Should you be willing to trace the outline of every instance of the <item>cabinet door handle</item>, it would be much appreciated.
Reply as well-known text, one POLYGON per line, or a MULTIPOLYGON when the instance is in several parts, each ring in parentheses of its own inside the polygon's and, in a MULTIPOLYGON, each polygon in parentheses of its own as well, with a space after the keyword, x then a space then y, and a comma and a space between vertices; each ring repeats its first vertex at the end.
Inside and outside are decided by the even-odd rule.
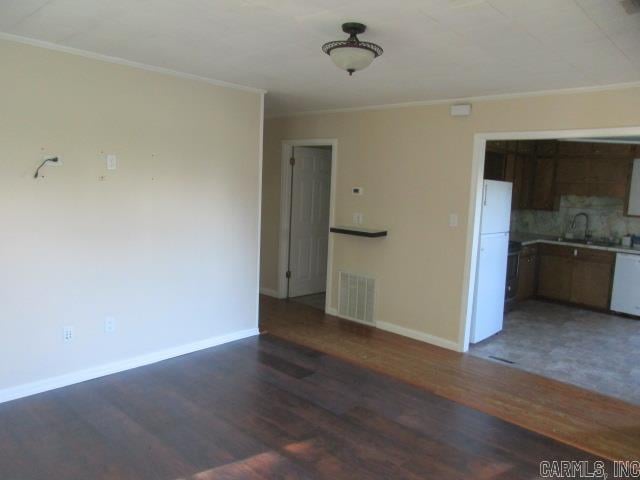
POLYGON ((575 248, 573 253, 575 257, 576 256, 578 255, 578 250, 576 249, 575 248))
POLYGON ((483 187, 483 205, 486 206, 487 204, 487 188, 486 183, 483 187))

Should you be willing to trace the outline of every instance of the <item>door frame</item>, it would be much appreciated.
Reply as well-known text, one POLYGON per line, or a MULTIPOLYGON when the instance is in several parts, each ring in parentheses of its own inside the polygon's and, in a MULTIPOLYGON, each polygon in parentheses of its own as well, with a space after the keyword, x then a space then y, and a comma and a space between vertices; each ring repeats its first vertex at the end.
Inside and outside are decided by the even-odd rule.
MULTIPOLYGON (((337 171, 337 153, 338 143, 337 139, 295 139, 282 141, 281 154, 281 173, 280 206, 279 248, 278 269, 278 298, 286 298, 287 282, 286 276, 289 245, 289 223, 291 175, 290 163, 291 147, 304 147, 331 146, 331 164, 329 222, 330 226, 334 225, 335 215, 337 171)), ((334 238, 329 234, 327 254, 327 276, 325 310, 331 305, 333 268, 333 258, 334 238)))
POLYGON ((609 137, 636 136, 640 135, 640 126, 634 127, 605 128, 531 131, 515 131, 484 133, 478 133, 474 135, 470 192, 470 198, 465 258, 465 265, 461 303, 462 307, 458 343, 458 350, 462 352, 468 351, 474 300, 480 235, 480 225, 482 206, 482 198, 486 142, 494 140, 541 140, 564 139, 592 137, 609 137))

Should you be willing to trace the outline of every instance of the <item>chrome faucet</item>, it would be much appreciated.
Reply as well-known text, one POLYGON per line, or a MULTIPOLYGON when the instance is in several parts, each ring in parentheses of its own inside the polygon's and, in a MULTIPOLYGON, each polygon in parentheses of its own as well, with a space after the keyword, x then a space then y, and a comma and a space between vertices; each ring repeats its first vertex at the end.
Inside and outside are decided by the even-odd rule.
POLYGON ((583 212, 576 214, 573 218, 571 225, 571 230, 575 230, 576 222, 578 217, 583 216, 585 219, 585 223, 584 238, 587 239, 589 235, 589 218, 588 214, 587 214, 583 212))

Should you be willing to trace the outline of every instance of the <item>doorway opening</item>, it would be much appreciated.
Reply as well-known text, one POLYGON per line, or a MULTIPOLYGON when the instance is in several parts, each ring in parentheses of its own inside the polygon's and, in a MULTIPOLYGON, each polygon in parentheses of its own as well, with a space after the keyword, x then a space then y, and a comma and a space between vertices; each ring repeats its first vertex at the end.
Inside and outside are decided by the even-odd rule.
POLYGON ((279 297, 325 311, 330 302, 332 240, 329 235, 329 228, 333 219, 337 141, 333 140, 297 140, 283 142, 282 163, 281 212, 279 275, 279 297))
POLYGON ((468 301, 461 349, 473 355, 639 404, 640 390, 629 388, 637 374, 633 366, 640 362, 633 346, 640 342, 640 306, 637 286, 640 282, 640 129, 629 128, 600 131, 547 132, 476 136, 474 167, 476 193, 473 205, 468 301))

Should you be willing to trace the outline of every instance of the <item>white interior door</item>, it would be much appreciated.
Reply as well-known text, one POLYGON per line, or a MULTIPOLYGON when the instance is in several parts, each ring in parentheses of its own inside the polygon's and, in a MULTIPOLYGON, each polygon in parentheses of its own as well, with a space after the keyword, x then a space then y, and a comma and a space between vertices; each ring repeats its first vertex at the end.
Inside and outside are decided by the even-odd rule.
POLYGON ((289 296, 293 297, 323 292, 326 290, 329 223, 331 164, 331 149, 316 147, 295 147, 295 164, 293 168, 291 236, 290 247, 290 266, 291 276, 289 286, 289 296))

